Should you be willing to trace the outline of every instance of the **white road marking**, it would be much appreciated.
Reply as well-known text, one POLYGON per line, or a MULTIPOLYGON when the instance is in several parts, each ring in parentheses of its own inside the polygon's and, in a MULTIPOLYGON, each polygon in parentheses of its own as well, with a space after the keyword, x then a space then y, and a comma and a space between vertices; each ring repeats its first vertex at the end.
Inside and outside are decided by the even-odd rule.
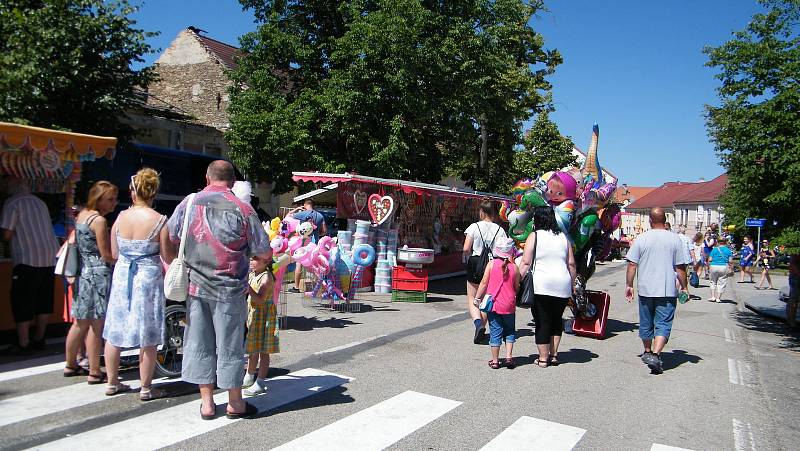
MULTIPOLYGON (((128 450, 158 449, 231 424, 239 420, 228 419, 224 414, 225 406, 217 411, 222 413, 215 420, 205 421, 200 418, 199 411, 200 402, 197 398, 188 402, 79 434, 73 435, 31 449, 52 449, 56 450, 85 448, 87 443, 91 443, 93 448, 99 449, 128 450)), ((259 412, 264 412, 350 382, 352 378, 310 368, 267 380, 268 395, 247 398, 247 402, 258 408, 259 412)), ((227 391, 215 396, 215 402, 225 404, 228 399, 227 391)))
POLYGON ((364 344, 378 339, 388 336, 384 334, 385 335, 380 335, 353 342, 314 353, 314 355, 321 355, 335 352, 339 351, 364 344))
POLYGON ((724 328, 725 338, 726 342, 732 343, 736 343, 736 339, 733 331, 727 328, 724 328))
POLYGON ((730 383, 737 385, 751 386, 752 376, 750 369, 750 365, 747 363, 729 358, 728 361, 729 379, 730 383))
MULTIPOLYGON (((90 385, 85 382, 33 393, 3 400, 0 412, 0 426, 3 426, 53 413, 63 411, 101 401, 109 398, 104 394, 105 384, 90 385)), ((140 380, 121 381, 136 389, 140 388, 140 380)), ((163 382, 168 379, 155 379, 154 383, 163 382)))
POLYGON ((452 314, 441 317, 436 318, 429 322, 435 322, 448 319, 453 317, 456 316, 464 314, 466 312, 457 312, 452 314))
MULTIPOLYGON (((0 366, 0 382, 51 372, 64 368, 64 354, 60 355, 54 355, 4 364, 0 366)), ((133 349, 120 352, 122 357, 138 355, 139 349, 133 349)))
POLYGON ((411 391, 407 391, 296 439, 274 449, 277 450, 311 450, 318 449, 350 451, 373 450, 380 450, 390 446, 415 431, 460 405, 460 402, 411 391))
POLYGON ((514 451, 518 450, 569 451, 580 441, 586 430, 571 426, 526 416, 522 416, 510 426, 484 446, 480 451, 514 451))
POLYGON ((733 428, 734 442, 736 451, 754 451, 756 448, 754 437, 751 424, 743 422, 734 418, 732 421, 733 428))
POLYGON ((670 446, 666 445, 658 444, 653 444, 651 448, 651 451, 692 451, 692 450, 684 448, 670 446))

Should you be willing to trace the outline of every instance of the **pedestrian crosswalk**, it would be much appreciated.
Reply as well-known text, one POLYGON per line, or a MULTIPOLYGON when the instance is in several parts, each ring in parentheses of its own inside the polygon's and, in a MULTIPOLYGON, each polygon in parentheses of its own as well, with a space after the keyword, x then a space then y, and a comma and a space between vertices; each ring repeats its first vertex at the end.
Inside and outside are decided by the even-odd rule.
MULTIPOLYGON (((97 449, 132 450, 147 450, 164 448, 204 434, 215 433, 240 421, 229 419, 224 415, 227 393, 223 391, 214 395, 219 415, 214 420, 205 421, 200 418, 198 398, 175 398, 178 402, 158 404, 159 410, 150 409, 137 416, 117 416, 108 423, 98 422, 98 427, 53 436, 47 442, 31 446, 36 440, 20 446, 7 434, 20 424, 57 412, 68 415, 67 411, 91 404, 102 412, 104 403, 113 398, 105 397, 100 387, 80 383, 0 400, 0 443, 16 449, 58 450, 83 448, 88 444, 97 449)), ((392 394, 385 399, 341 418, 335 418, 318 428, 295 437, 289 437, 274 450, 282 451, 311 450, 337 450, 362 451, 387 449, 412 436, 428 425, 438 421, 456 422, 465 413, 464 400, 455 400, 410 390, 392 394)), ((568 451, 577 447, 591 432, 573 425, 568 425, 529 416, 520 416, 497 435, 474 445, 483 451, 510 450, 568 451)), ((351 377, 317 369, 308 368, 267 380, 267 395, 247 398, 258 409, 260 415, 301 400, 355 382, 351 377)), ((676 451, 685 449, 661 444, 652 444, 651 451, 676 451)), ((139 386, 138 380, 128 380, 134 388, 139 386)), ((154 383, 168 383, 157 379, 154 383)))

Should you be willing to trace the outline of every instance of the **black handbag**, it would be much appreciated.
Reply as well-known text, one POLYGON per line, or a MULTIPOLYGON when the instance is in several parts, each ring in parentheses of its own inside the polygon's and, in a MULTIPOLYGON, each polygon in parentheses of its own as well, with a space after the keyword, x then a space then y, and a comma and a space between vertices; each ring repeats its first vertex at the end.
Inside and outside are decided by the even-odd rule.
POLYGON ((531 268, 526 272, 521 281, 516 297, 516 306, 519 308, 523 308, 527 309, 533 307, 535 300, 533 277, 533 273, 536 262, 536 250, 538 239, 534 243, 533 254, 531 268))
MULTIPOLYGON (((481 282, 487 265, 490 259, 491 252, 491 248, 487 247, 479 226, 477 226, 481 240, 483 243, 483 250, 479 256, 472 256, 468 259, 467 264, 468 279, 471 283, 478 284, 481 282)), ((500 229, 498 228, 490 244, 492 246, 500 229)))

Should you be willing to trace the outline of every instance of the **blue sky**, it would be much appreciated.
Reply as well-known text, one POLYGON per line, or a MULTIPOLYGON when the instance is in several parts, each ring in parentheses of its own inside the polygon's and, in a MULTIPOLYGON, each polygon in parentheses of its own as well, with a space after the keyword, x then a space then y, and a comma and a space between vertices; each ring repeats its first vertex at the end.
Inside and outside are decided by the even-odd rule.
MULTIPOLYGON (((719 84, 712 69, 703 66, 707 59, 701 49, 706 45, 716 46, 730 39, 732 31, 741 30, 761 8, 755 0, 651 1, 607 0, 546 0, 548 12, 543 12, 531 22, 535 30, 544 36, 546 47, 559 49, 565 61, 551 78, 556 111, 551 116, 563 134, 571 136, 578 147, 587 148, 594 122, 600 125, 599 159, 602 166, 619 177, 621 182, 637 186, 656 186, 667 181, 695 181, 702 177, 708 180, 723 172, 705 130, 704 105, 717 103, 715 89, 719 84)), ((165 49, 179 31, 191 25, 206 30, 209 36, 238 46, 238 36, 255 29, 252 14, 243 11, 236 0, 149 0, 134 17, 141 28, 162 33, 149 42, 155 48, 165 49)), ((147 63, 153 62, 157 56, 149 55, 147 63)))

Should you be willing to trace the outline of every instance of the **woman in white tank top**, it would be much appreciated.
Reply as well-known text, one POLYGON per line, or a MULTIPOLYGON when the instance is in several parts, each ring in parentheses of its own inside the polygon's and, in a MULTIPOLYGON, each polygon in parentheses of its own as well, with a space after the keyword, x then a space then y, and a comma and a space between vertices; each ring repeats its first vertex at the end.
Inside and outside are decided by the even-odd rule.
POLYGON ((569 299, 573 293, 576 269, 572 247, 567 238, 557 225, 554 212, 551 207, 536 207, 533 212, 535 230, 527 239, 520 269, 523 277, 528 270, 532 270, 535 296, 535 300, 532 311, 536 325, 535 336, 540 357, 534 362, 542 368, 558 364, 557 354, 563 329, 562 315, 569 299))

